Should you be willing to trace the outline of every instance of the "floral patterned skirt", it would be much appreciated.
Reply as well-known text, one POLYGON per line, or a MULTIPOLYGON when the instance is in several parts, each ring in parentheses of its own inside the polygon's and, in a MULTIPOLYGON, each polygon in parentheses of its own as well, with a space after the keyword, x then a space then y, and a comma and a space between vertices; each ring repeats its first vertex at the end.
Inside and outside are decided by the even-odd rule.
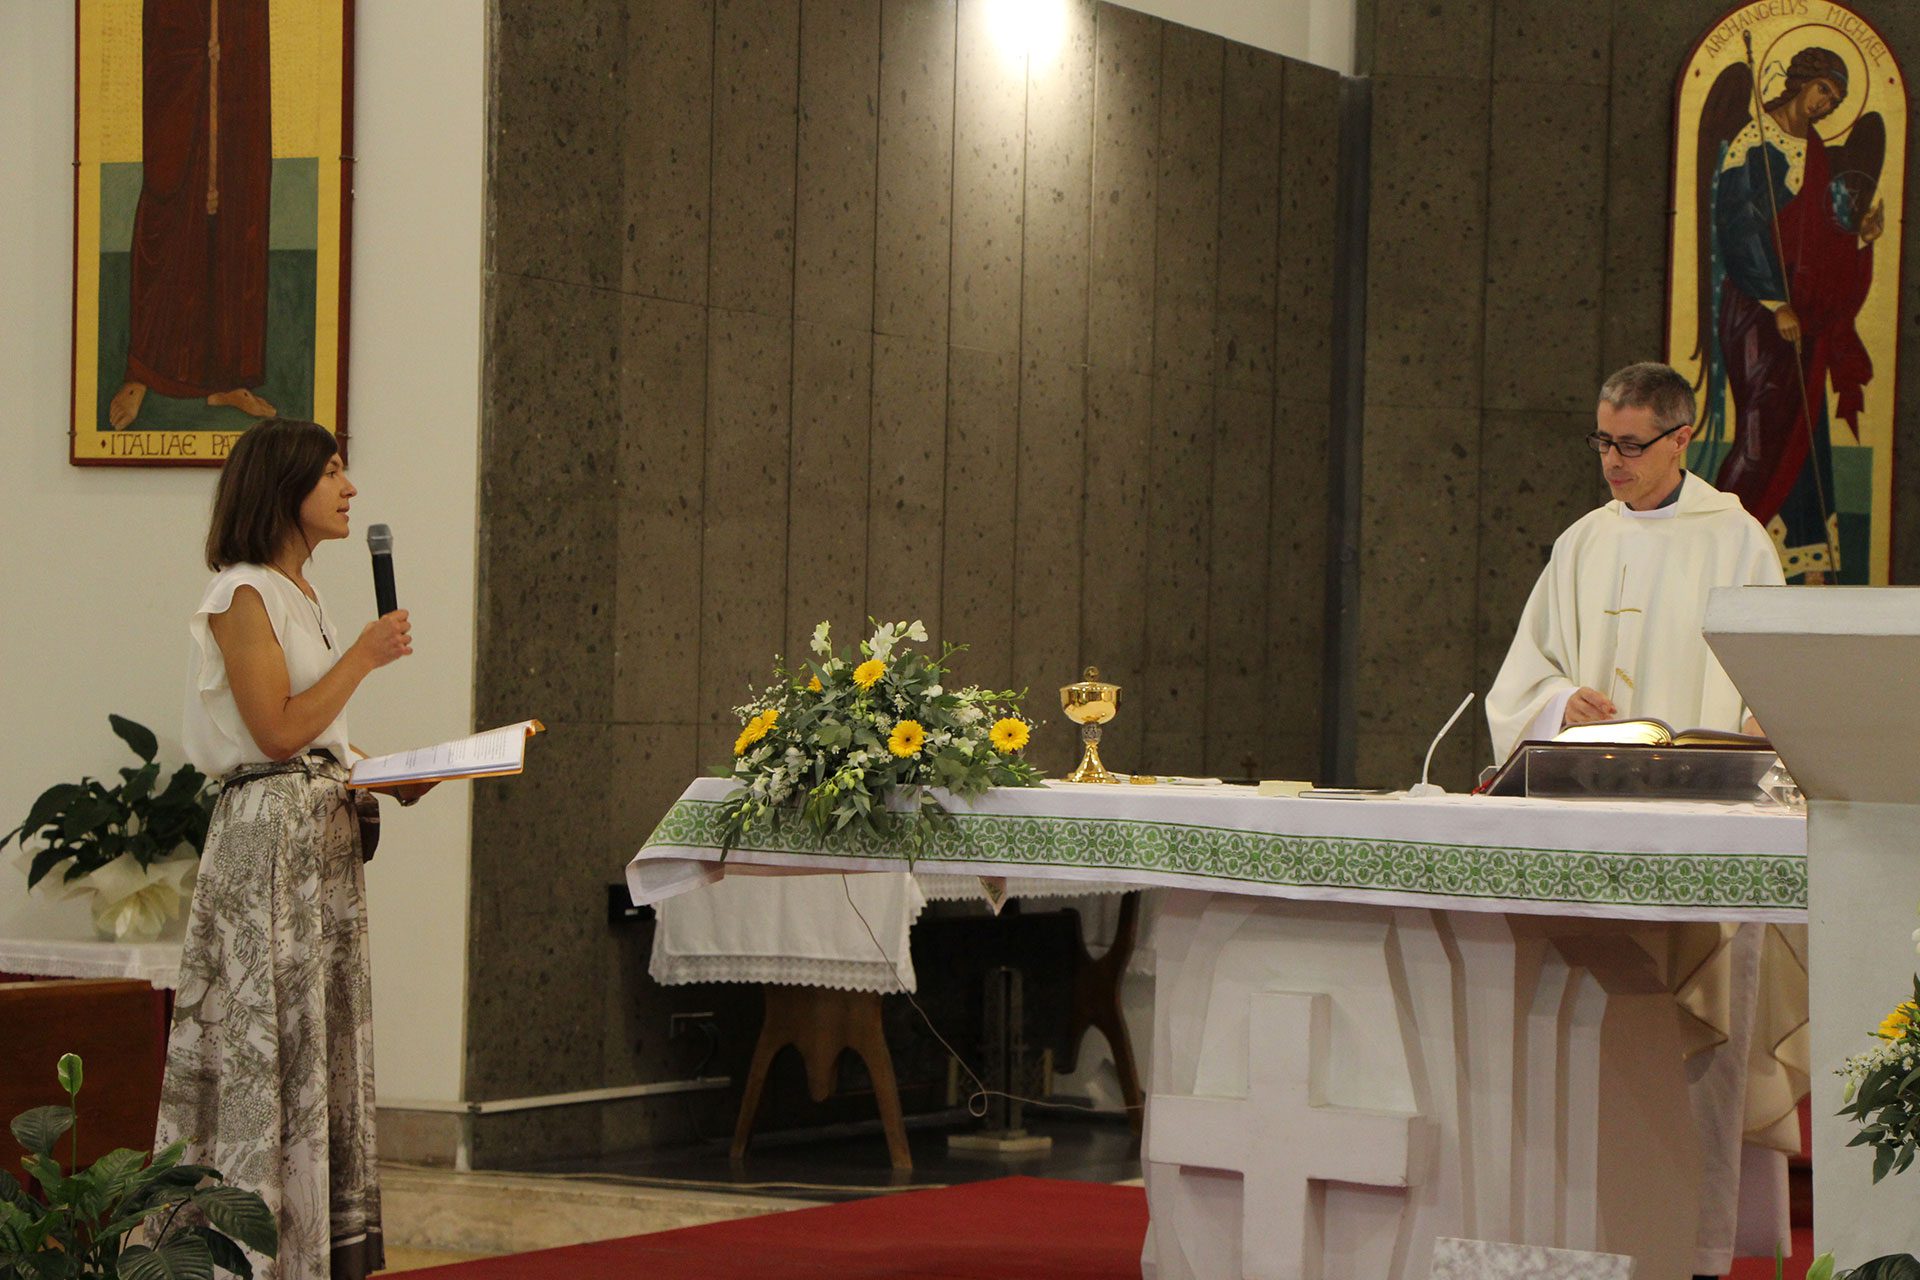
POLYGON ((359 834, 342 767, 324 757, 305 756, 288 766, 236 771, 217 802, 191 907, 161 1099, 156 1145, 185 1139, 187 1161, 217 1167, 228 1184, 260 1193, 279 1223, 278 1258, 251 1257, 258 1280, 357 1280, 384 1265, 376 1156, 368 931, 359 834))

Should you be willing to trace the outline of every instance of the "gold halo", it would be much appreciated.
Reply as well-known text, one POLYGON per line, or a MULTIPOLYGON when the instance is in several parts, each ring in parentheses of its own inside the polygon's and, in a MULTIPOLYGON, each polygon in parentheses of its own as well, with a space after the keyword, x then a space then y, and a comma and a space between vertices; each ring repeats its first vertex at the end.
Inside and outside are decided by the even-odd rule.
POLYGON ((1849 85, 1846 97, 1834 114, 1813 126, 1825 144, 1836 144, 1849 133, 1865 110, 1872 86, 1871 67, 1857 43, 1845 32, 1827 23, 1810 22, 1795 25, 1775 36, 1758 59, 1755 73, 1761 77, 1760 96, 1765 101, 1769 96, 1765 80, 1767 70, 1776 60, 1776 51, 1787 45, 1777 60, 1783 68, 1804 48, 1818 44, 1839 54, 1847 66, 1849 85), (1853 111, 1842 127, 1832 124, 1841 117, 1850 105, 1853 111), (1831 39, 1819 33, 1831 33, 1831 39))

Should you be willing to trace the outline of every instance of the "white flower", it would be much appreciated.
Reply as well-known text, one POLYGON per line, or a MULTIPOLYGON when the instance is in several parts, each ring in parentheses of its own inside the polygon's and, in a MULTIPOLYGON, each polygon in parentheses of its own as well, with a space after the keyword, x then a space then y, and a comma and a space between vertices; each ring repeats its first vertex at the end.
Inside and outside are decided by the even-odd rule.
POLYGON ((870 657, 881 662, 886 662, 898 637, 894 624, 879 624, 867 644, 870 657))
POLYGON ((925 643, 928 639, 928 634, 921 620, 916 619, 908 626, 905 634, 907 638, 916 642, 925 643))
POLYGON ((93 915, 97 929, 123 942, 149 941, 157 937, 168 921, 179 914, 182 904, 190 899, 192 885, 198 870, 198 855, 182 853, 143 868, 127 853, 77 881, 94 891, 93 915))
POLYGON ((1912 934, 1912 939, 1915 945, 1916 953, 1920 953, 1920 929, 1915 929, 1912 934))
POLYGON ((824 656, 831 654, 830 633, 830 621, 821 621, 813 631, 810 647, 817 654, 824 656))
POLYGON ((936 698, 944 695, 944 690, 942 686, 936 684, 929 687, 925 695, 930 698, 936 698))

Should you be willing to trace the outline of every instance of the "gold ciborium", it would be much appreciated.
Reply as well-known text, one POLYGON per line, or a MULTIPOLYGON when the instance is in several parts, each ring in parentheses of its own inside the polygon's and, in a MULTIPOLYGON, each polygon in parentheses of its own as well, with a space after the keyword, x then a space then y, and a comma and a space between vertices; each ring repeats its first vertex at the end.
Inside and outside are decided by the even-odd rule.
POLYGON ((1081 725, 1084 754, 1079 766, 1066 777, 1065 781, 1079 783, 1119 783, 1119 779, 1104 766, 1097 747, 1102 733, 1101 726, 1116 715, 1120 686, 1099 681, 1097 667, 1088 667, 1081 681, 1060 688, 1062 710, 1070 720, 1081 725))

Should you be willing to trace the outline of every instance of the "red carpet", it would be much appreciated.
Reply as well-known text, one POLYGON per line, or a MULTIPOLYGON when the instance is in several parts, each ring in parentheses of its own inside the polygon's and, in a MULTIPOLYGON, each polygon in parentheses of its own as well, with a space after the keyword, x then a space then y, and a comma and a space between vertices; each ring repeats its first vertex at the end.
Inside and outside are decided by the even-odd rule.
POLYGON ((1145 1193, 1137 1187, 1017 1177, 936 1190, 905 1193, 609 1241, 450 1265, 409 1273, 449 1280, 578 1280, 583 1277, 644 1277, 648 1280, 1028 1280, 1137 1280, 1147 1221, 1145 1193))
MULTIPOLYGON (((935 1190, 905 1193, 665 1232, 449 1265, 410 1273, 450 1280, 561 1280, 633 1276, 656 1280, 1042 1280, 1137 1280, 1148 1215, 1142 1189, 1081 1182, 1016 1177, 935 1190)), ((1803 1280, 1812 1257, 1810 1229, 1794 1230, 1794 1251, 1785 1268, 1785 1280, 1803 1280)), ((1770 1260, 1738 1261, 1727 1280, 1772 1280, 1775 1268, 1770 1260)))

